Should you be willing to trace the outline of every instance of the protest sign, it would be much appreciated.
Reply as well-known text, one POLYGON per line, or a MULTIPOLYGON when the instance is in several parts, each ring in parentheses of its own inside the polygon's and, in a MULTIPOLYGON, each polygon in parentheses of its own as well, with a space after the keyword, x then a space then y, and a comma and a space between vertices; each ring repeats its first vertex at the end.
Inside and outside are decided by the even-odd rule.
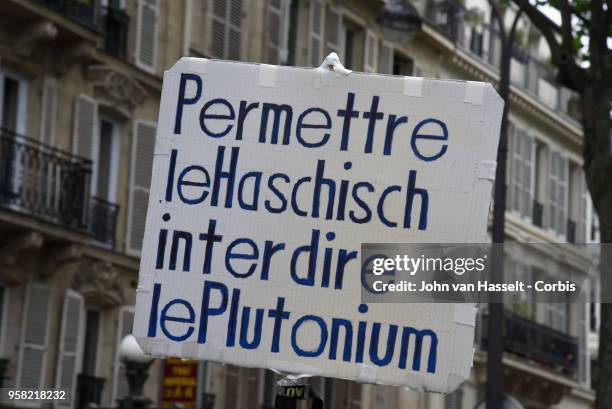
POLYGON ((453 389, 468 377, 473 354, 475 309, 473 304, 361 304, 359 251, 361 242, 481 243, 485 237, 503 102, 489 84, 331 71, 185 58, 165 72, 138 288, 134 334, 144 351, 155 355, 199 359, 301 374, 318 375, 446 392, 453 389))

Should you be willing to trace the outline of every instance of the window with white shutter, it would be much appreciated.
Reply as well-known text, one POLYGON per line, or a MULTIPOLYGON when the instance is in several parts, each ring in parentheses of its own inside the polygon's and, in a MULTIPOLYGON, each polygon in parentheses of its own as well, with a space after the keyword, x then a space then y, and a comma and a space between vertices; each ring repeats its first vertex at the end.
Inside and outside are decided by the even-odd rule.
POLYGON ((322 58, 333 52, 337 53, 340 59, 343 60, 344 56, 342 44, 342 17, 339 11, 328 5, 325 9, 325 15, 324 22, 325 20, 324 41, 324 50, 322 58))
POLYGON ((265 50, 266 56, 265 61, 270 64, 280 65, 286 63, 288 54, 287 43, 289 16, 289 0, 269 0, 267 11, 266 33, 265 44, 265 50))
POLYGON ((124 337, 132 333, 134 314, 134 306, 121 306, 118 310, 116 347, 115 352, 114 365, 113 370, 114 374, 113 385, 113 397, 112 402, 114 402, 129 395, 129 390, 127 380, 125 373, 125 366, 121 361, 119 351, 120 344, 124 337))
POLYGON ((130 184, 128 218, 126 245, 128 253, 136 255, 140 253, 144 232, 152 170, 154 149, 156 132, 156 127, 154 124, 141 121, 135 121, 132 137, 131 171, 130 184))
POLYGON ((313 67, 317 67, 320 65, 323 58, 323 38, 324 16, 324 7, 321 0, 310 0, 309 25, 309 34, 308 57, 308 64, 313 67))
POLYGON ((22 329, 17 367, 17 375, 15 385, 16 388, 26 388, 39 389, 46 386, 43 378, 45 371, 48 346, 50 314, 51 308, 51 292, 50 288, 40 285, 30 285, 26 288, 25 305, 22 321, 22 329))
POLYGON ((384 74, 393 74, 394 54, 393 45, 381 41, 379 45, 378 54, 378 72, 384 74))
MULTIPOLYGON (((78 293, 72 290, 68 289, 65 294, 63 302, 61 327, 58 352, 56 378, 56 388, 65 388, 71 391, 76 391, 76 380, 82 357, 81 355, 83 339, 84 315, 84 304, 82 296, 78 293)), ((57 402, 57 406, 62 407, 71 407, 74 394, 66 400, 57 402)))
POLYGON ((76 98, 74 115, 73 140, 73 152, 77 155, 89 159, 93 158, 95 135, 97 120, 97 104, 95 100, 88 96, 81 94, 76 98))
POLYGON ((365 37, 364 62, 364 72, 377 72, 378 48, 378 39, 374 33, 370 30, 367 30, 365 37))
POLYGON ((138 0, 138 14, 136 38, 136 65, 140 68, 149 72, 155 72, 156 64, 157 33, 159 0, 138 0))
POLYGON ((54 139, 57 105, 57 81, 55 78, 45 77, 43 84, 43 89, 41 101, 41 123, 40 136, 41 142, 51 145, 54 143, 54 139))
POLYGON ((510 159, 509 198, 510 209, 525 218, 531 219, 533 206, 533 190, 534 168, 533 164, 535 151, 534 140, 525 131, 513 126, 509 128, 510 141, 510 150, 511 154, 510 159))
POLYGON ((548 214, 548 228, 560 236, 564 237, 566 232, 567 187, 568 163, 567 159, 562 156, 560 152, 551 149, 549 157, 549 191, 548 214))
POLYGON ((211 55, 216 58, 231 60, 241 60, 241 42, 242 20, 243 0, 212 0, 211 49, 211 55))

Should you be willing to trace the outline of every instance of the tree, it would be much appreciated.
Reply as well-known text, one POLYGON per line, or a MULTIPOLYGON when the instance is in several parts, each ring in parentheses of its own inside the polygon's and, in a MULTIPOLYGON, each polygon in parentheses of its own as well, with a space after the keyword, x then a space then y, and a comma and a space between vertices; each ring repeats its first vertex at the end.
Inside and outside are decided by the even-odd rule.
POLYGON ((596 387, 596 409, 612 409, 612 303, 605 303, 612 294, 612 257, 605 243, 612 243, 612 137, 611 133, 612 75, 612 51, 609 44, 612 33, 612 0, 557 0, 529 2, 522 0, 512 0, 539 30, 549 45, 553 63, 558 69, 558 79, 560 83, 577 92, 580 96, 581 116, 584 138, 584 168, 588 186, 595 208, 600 219, 601 247, 601 272, 602 293, 598 380, 596 387), (545 5, 555 7, 561 15, 561 23, 557 24, 548 18, 540 8, 545 5))

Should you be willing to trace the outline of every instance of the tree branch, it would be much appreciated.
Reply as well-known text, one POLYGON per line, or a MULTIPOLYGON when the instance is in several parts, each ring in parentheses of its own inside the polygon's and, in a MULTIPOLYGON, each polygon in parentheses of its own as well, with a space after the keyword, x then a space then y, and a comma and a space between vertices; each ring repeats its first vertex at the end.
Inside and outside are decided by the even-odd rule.
MULTIPOLYGON (((563 28, 554 23, 535 6, 528 1, 516 0, 512 0, 518 7, 522 7, 525 13, 542 34, 548 43, 552 56, 554 62, 558 67, 562 75, 565 85, 576 90, 577 85, 586 79, 584 70, 578 66, 574 58, 573 43, 571 40, 571 15, 569 19, 569 26, 571 53, 568 53, 568 46, 567 41, 563 41, 567 36, 567 31, 564 36, 563 30, 567 30, 567 24, 562 24, 563 28), (562 44, 557 40, 557 34, 561 34, 562 40, 562 44)), ((566 4, 568 0, 563 0, 566 4)))

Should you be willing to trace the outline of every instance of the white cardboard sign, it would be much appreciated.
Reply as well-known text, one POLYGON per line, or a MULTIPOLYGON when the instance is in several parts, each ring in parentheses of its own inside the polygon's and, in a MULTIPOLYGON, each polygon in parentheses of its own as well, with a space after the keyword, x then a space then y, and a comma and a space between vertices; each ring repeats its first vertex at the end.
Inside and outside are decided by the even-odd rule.
POLYGON ((174 356, 273 369, 298 374, 318 375, 443 392, 450 391, 468 377, 473 356, 475 309, 473 304, 360 304, 360 243, 365 242, 479 243, 485 238, 503 102, 489 84, 331 71, 185 58, 165 73, 160 111, 133 332, 145 352, 158 356, 174 356))

